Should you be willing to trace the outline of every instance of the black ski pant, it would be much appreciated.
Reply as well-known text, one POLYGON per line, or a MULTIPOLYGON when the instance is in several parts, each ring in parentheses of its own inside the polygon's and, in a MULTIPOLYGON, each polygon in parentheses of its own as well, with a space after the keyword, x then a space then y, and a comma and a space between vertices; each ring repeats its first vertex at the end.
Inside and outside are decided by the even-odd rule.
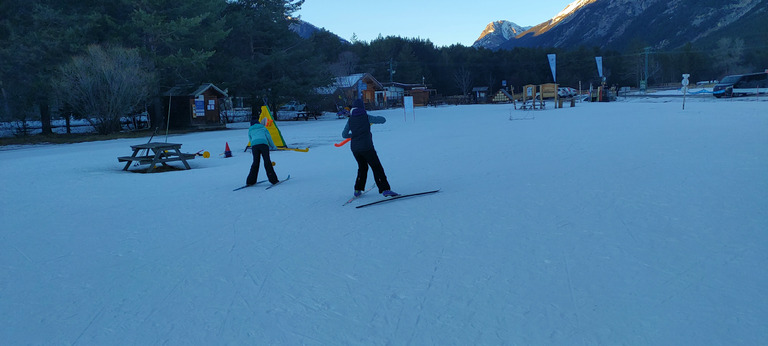
POLYGON ((374 180, 380 193, 387 190, 390 190, 390 186, 387 180, 383 167, 374 148, 368 151, 352 152, 358 164, 358 169, 357 176, 354 187, 355 190, 365 190, 366 180, 367 182, 368 167, 370 166, 374 176, 374 180))
POLYGON ((266 175, 270 183, 274 184, 279 181, 272 165, 269 152, 269 146, 265 144, 259 144, 251 147, 253 158, 253 162, 251 166, 249 174, 246 181, 246 185, 251 185, 256 183, 257 181, 259 171, 260 159, 263 158, 266 175))

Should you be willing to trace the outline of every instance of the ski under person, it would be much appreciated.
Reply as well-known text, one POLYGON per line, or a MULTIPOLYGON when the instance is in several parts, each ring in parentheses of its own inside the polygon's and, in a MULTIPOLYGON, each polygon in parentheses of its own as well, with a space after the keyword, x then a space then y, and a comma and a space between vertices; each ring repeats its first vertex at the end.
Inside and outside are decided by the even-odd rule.
POLYGON ((256 184, 259 171, 260 159, 263 158, 265 171, 269 182, 274 185, 279 182, 271 162, 269 150, 277 150, 269 133, 265 126, 269 118, 262 119, 261 124, 258 120, 258 116, 251 119, 251 125, 248 130, 249 139, 253 156, 253 161, 248 175, 246 181, 246 185, 250 186, 256 184))
POLYGON ((399 195, 392 191, 386 177, 385 173, 374 146, 370 129, 371 124, 382 124, 386 122, 386 118, 367 114, 362 99, 355 99, 347 122, 342 133, 342 138, 351 138, 350 147, 354 157, 358 164, 358 168, 356 180, 354 186, 354 196, 360 196, 365 188, 369 165, 373 173, 375 182, 380 193, 386 197, 391 197, 399 195))

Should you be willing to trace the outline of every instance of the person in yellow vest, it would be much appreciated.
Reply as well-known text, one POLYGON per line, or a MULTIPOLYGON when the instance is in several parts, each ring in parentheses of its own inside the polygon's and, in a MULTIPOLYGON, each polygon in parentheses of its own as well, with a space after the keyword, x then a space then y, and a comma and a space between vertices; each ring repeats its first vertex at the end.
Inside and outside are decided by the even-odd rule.
POLYGON ((268 179, 271 184, 275 184, 279 182, 270 158, 269 150, 277 150, 269 132, 265 126, 268 120, 265 117, 260 124, 257 117, 253 117, 251 121, 251 125, 248 130, 248 134, 253 157, 253 161, 248 175, 246 181, 246 185, 250 186, 256 184, 259 171, 260 160, 263 158, 265 171, 268 179))

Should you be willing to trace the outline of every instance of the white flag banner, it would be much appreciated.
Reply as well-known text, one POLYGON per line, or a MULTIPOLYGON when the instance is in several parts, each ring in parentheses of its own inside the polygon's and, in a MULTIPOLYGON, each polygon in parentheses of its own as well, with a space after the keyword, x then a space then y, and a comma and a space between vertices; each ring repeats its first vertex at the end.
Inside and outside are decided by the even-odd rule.
POLYGON ((413 96, 404 96, 403 100, 404 106, 404 117, 406 122, 407 120, 407 114, 410 113, 415 121, 415 112, 414 105, 413 96))
POLYGON ((602 57, 595 57, 596 61, 599 75, 602 79, 603 75, 603 70, 602 57))
POLYGON ((551 70, 553 77, 554 82, 556 83, 556 54, 548 54, 548 58, 551 70))

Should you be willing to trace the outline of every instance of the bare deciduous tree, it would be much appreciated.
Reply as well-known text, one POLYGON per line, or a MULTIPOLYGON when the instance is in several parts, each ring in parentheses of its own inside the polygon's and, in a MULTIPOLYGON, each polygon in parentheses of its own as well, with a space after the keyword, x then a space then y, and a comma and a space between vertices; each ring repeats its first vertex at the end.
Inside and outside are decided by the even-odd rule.
POLYGON ((471 73, 466 67, 462 66, 457 70, 455 71, 454 76, 454 80, 457 86, 462 92, 463 97, 465 98, 465 102, 468 95, 471 89, 471 85, 472 81, 471 73))
POLYGON ((330 70, 334 76, 346 76, 350 75, 354 73, 357 67, 357 65, 360 59, 354 52, 349 51, 345 51, 340 53, 338 57, 338 61, 330 66, 330 70))
POLYGON ((75 57, 68 63, 61 68, 60 79, 57 84, 57 88, 63 101, 85 117, 101 134, 108 134, 120 130, 120 118, 136 111, 148 97, 154 80, 154 75, 145 68, 137 50, 118 47, 110 47, 104 48, 98 45, 93 45, 88 47, 86 55, 75 57))

